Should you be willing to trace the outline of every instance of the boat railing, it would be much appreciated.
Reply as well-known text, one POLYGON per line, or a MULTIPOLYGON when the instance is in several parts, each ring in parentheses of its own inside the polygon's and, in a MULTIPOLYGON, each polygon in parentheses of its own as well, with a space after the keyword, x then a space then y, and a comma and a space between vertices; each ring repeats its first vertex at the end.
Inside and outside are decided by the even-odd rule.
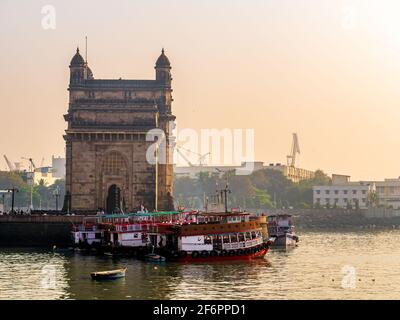
POLYGON ((262 243, 262 239, 261 238, 258 238, 250 240, 243 242, 227 243, 223 243, 223 247, 225 250, 234 249, 239 249, 253 247, 257 245, 262 243))

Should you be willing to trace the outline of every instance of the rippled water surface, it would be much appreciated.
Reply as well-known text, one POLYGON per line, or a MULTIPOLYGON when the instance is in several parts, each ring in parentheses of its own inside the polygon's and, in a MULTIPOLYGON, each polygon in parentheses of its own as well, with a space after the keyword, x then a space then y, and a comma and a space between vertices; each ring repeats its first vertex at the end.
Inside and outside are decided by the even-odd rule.
POLYGON ((74 253, 54 253, 50 251, 31 249, 0 249, 0 299, 400 299, 400 230, 389 231, 348 233, 301 233, 299 246, 289 251, 271 250, 263 260, 249 262, 198 264, 185 264, 169 263, 159 264, 147 263, 131 259, 121 259, 93 256, 74 253), (127 266, 126 278, 112 281, 92 281, 89 272, 118 268, 116 267, 127 266))

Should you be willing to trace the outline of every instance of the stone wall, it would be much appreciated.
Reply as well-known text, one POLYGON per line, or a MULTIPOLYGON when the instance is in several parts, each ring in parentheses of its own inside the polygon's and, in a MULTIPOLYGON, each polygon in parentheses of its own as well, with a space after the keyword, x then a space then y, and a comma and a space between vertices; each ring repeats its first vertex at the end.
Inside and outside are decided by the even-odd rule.
POLYGON ((365 210, 328 209, 303 209, 273 210, 265 210, 265 213, 269 215, 273 214, 286 213, 292 214, 297 228, 302 229, 341 230, 358 230, 368 228, 400 228, 400 215, 380 215, 372 216, 365 210))
POLYGON ((82 223, 84 216, 28 216, 2 215, 0 218, 0 246, 13 246, 34 247, 38 246, 51 247, 54 245, 63 247, 72 245, 71 238, 71 231, 74 223, 82 223))

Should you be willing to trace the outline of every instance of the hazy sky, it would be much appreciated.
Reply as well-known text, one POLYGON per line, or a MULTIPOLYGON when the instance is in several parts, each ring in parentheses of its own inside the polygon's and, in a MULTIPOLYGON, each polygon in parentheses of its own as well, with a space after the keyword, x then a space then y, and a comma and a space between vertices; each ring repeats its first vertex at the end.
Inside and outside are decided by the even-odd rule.
MULTIPOLYGON (((150 79, 154 77, 154 64, 163 46, 172 63, 174 98, 173 111, 181 128, 255 128, 256 159, 267 162, 285 162, 290 149, 292 132, 298 132, 301 152, 298 165, 308 169, 320 168, 329 173, 349 174, 355 179, 380 179, 400 176, 400 89, 400 1, 395 1, 249 0, 243 1, 187 0, 63 1, 0 0, 0 155, 6 154, 15 162, 23 156, 32 157, 39 163, 43 155, 49 163, 51 155, 64 155, 63 133, 66 127, 63 117, 68 107, 69 62, 79 44, 83 50, 85 34, 89 39, 89 64, 96 78, 150 79), (56 8, 56 30, 44 30, 41 25, 41 7, 49 4, 56 8)), ((6 168, 4 160, 0 158, 0 168, 6 168)))

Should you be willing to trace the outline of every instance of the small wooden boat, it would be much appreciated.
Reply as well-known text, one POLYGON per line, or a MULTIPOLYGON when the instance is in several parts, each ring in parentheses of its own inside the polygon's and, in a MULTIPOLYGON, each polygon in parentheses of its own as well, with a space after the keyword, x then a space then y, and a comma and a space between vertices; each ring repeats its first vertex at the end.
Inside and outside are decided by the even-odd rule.
POLYGON ((166 258, 162 256, 158 255, 154 253, 150 253, 145 256, 145 259, 150 262, 162 262, 166 261, 166 258))
POLYGON ((93 272, 90 274, 93 280, 99 280, 116 279, 120 278, 125 277, 125 273, 127 269, 128 268, 122 268, 120 269, 119 269, 107 271, 93 272))
POLYGON ((114 255, 110 252, 104 252, 104 255, 107 256, 111 257, 114 255))

